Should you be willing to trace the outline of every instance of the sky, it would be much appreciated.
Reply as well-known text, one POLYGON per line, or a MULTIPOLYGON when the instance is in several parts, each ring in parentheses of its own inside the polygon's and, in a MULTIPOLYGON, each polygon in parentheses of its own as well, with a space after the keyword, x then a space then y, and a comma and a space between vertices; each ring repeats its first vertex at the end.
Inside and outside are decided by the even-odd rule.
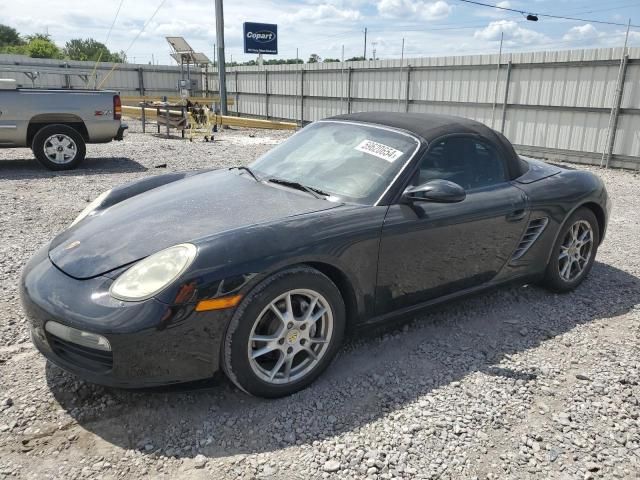
MULTIPOLYGON (((593 20, 625 23, 630 19, 640 26, 640 0, 503 0, 496 3, 489 0, 483 2, 530 12, 575 17, 592 21, 572 21, 542 18, 537 22, 527 21, 523 15, 464 3, 459 0, 227 0, 224 6, 226 57, 235 61, 255 59, 255 55, 243 54, 242 24, 246 21, 278 24, 279 58, 296 58, 296 48, 305 61, 314 52, 322 58, 341 58, 343 45, 345 58, 362 55, 364 50, 364 28, 368 29, 367 56, 383 59, 401 57, 403 37, 405 41, 404 58, 497 53, 502 32, 505 52, 552 50, 623 46, 626 27, 597 24, 593 20)), ((70 39, 91 37, 106 44, 113 51, 126 51, 129 62, 171 64, 170 48, 164 36, 183 36, 193 48, 214 59, 215 19, 214 0, 123 0, 120 11, 116 19, 121 0, 0 0, 0 23, 10 25, 23 34, 46 33, 60 46, 70 39)), ((630 45, 640 46, 640 27, 631 30, 630 45)))

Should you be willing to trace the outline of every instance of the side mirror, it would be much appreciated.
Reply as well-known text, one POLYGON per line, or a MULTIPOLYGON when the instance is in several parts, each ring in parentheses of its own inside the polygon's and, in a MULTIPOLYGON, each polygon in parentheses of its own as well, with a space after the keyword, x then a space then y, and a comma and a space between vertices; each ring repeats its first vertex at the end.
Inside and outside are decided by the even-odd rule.
POLYGON ((459 185, 450 181, 439 179, 435 179, 427 182, 421 185, 407 188, 403 194, 403 199, 413 202, 455 203, 463 201, 466 197, 466 191, 459 185))

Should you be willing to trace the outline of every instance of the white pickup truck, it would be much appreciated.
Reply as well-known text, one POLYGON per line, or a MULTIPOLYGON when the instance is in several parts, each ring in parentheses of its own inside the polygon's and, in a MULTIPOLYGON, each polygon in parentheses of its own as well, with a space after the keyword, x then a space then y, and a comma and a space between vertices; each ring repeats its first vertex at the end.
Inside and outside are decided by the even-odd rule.
POLYGON ((14 80, 0 79, 0 148, 30 147, 38 161, 47 168, 54 170, 66 170, 75 168, 86 156, 86 143, 105 143, 115 140, 122 140, 127 125, 121 122, 121 100, 117 92, 101 90, 87 90, 39 89, 17 88, 14 80))

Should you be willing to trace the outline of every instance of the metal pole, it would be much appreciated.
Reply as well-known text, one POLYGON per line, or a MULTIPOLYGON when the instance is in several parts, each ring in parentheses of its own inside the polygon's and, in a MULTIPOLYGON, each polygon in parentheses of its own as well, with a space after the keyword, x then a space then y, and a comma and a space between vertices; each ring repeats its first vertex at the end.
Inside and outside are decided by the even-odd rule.
POLYGON ((268 70, 264 69, 265 77, 265 115, 268 120, 269 118, 269 103, 268 82, 268 70))
POLYGON ((364 32, 364 60, 368 59, 367 58, 367 27, 365 27, 364 32))
POLYGON ((344 79, 344 45, 342 45, 341 62, 341 110, 343 114, 344 112, 344 90, 345 86, 344 79))
POLYGON ((166 138, 170 138, 170 125, 169 121, 170 117, 170 113, 168 103, 167 104, 165 108, 166 116, 166 138))
POLYGON ((205 64, 205 76, 204 74, 205 85, 203 97, 206 98, 208 97, 209 83, 208 68, 208 64, 205 64))
POLYGON ((298 74, 300 69, 299 66, 299 50, 300 49, 296 48, 296 57, 295 78, 295 86, 296 84, 295 91, 295 102, 293 115, 292 119, 296 120, 298 109, 298 74))
POLYGON ((617 79, 616 91, 611 110, 605 146, 601 160, 600 167, 608 168, 609 162, 612 155, 614 146, 618 120, 621 103, 628 60, 627 49, 630 26, 631 19, 629 18, 625 39, 620 66, 617 79))
POLYGON ((402 38, 401 59, 399 77, 399 82, 398 103, 398 110, 400 110, 401 92, 402 80, 402 76, 404 57, 404 52, 405 40, 406 39, 402 38))
POLYGON ((240 116, 239 101, 238 79, 238 71, 236 68, 235 73, 235 107, 237 116, 240 116))
POLYGON ((143 70, 142 68, 138 68, 138 79, 140 96, 144 97, 145 93, 144 81, 143 76, 143 70))
POLYGON ((349 66, 348 70, 347 89, 347 113, 350 114, 351 112, 351 105, 352 101, 351 94, 351 90, 352 76, 353 68, 349 66))
POLYGON ((502 120, 500 132, 504 134, 504 130, 506 122, 506 113, 508 101, 509 89, 510 80, 512 68, 512 62, 513 61, 509 60, 508 65, 506 81, 504 99, 502 113, 502 120))
POLYGON ((495 129, 495 124, 494 126, 495 118, 495 112, 497 104, 498 91, 500 70, 501 66, 501 57, 502 53, 504 32, 501 32, 501 37, 499 54, 496 72, 495 88, 494 93, 494 98, 492 110, 491 121, 491 128, 495 129))
POLYGON ((408 65, 407 70, 406 88, 405 107, 405 112, 409 113, 410 95, 410 87, 411 69, 411 65, 408 65))
POLYGON ((215 0, 216 26, 216 37, 218 53, 219 70, 218 68, 219 78, 220 106, 221 115, 228 115, 227 104, 226 79, 225 64, 224 37, 224 25, 223 4, 223 0, 215 0))
POLYGON ((302 128, 304 125, 304 73, 304 69, 301 69, 300 74, 301 72, 300 81, 300 127, 302 128))

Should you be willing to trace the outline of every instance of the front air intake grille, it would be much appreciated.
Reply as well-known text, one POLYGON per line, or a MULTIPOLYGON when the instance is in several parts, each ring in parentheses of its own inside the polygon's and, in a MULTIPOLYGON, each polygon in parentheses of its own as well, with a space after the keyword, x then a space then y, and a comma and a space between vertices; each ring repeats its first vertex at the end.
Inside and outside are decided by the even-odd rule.
POLYGON ((524 256, 525 254, 542 233, 547 225, 549 220, 545 217, 531 220, 520 242, 511 259, 512 261, 517 260, 524 256))
POLYGON ((47 332, 47 338, 53 352, 62 359, 85 369, 100 373, 106 372, 112 369, 113 365, 113 355, 111 351, 104 351, 90 348, 67 341, 47 332))

